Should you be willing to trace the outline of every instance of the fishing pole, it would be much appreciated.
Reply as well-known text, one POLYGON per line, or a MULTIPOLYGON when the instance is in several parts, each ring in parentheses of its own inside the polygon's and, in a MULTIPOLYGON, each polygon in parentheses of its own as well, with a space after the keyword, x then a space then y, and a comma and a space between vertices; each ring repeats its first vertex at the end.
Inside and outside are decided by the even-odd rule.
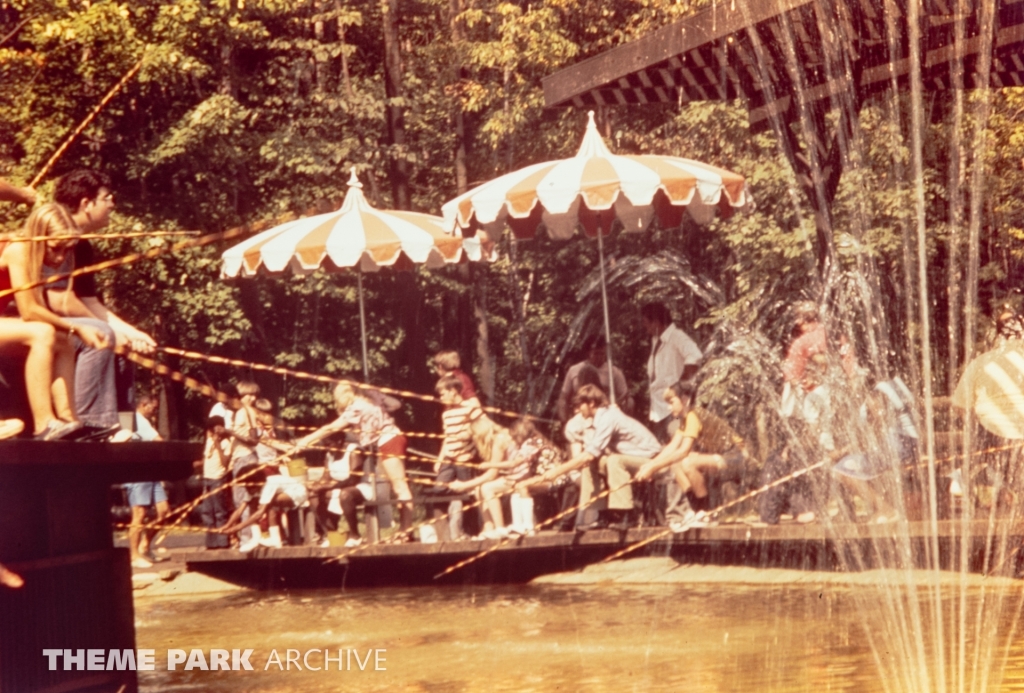
POLYGON ((102 233, 91 233, 28 237, 24 236, 13 236, 2 239, 9 243, 28 242, 40 242, 78 240, 132 239, 137 238, 176 236, 197 236, 202 232, 196 231, 153 231, 148 232, 102 233))
POLYGON ((146 54, 144 50, 143 55, 133 67, 115 84, 77 127, 72 132, 50 158, 29 184, 30 188, 35 188, 46 175, 52 167, 74 141, 115 96, 142 67, 146 54))

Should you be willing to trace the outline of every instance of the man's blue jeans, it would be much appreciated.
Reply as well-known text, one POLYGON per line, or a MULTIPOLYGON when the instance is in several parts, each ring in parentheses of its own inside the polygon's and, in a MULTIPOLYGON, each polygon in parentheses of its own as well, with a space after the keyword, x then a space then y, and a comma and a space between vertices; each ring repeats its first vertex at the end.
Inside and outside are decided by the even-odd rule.
POLYGON ((106 323, 97 319, 76 317, 66 319, 75 325, 85 325, 97 328, 106 335, 111 348, 99 350, 88 347, 76 334, 74 341, 76 356, 75 383, 75 407, 77 415, 82 422, 93 425, 106 427, 118 424, 115 354, 113 348, 116 337, 111 327, 106 323))

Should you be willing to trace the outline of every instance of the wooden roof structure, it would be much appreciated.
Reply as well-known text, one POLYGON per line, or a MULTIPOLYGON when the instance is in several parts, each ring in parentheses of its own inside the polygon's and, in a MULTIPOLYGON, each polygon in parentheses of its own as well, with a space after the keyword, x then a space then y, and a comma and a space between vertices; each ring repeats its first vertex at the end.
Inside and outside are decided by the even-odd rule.
MULTIPOLYGON (((816 214, 821 255, 831 249, 831 205, 862 104, 875 94, 908 88, 912 69, 908 0, 729 0, 548 76, 542 83, 547 107, 593 107, 638 106, 658 103, 681 104, 702 100, 742 100, 747 104, 752 132, 774 129, 816 214), (826 117, 838 111, 839 118, 826 117)), ((1024 0, 923 0, 919 8, 920 72, 924 91, 1024 86, 1024 0), (955 14, 959 3, 966 11, 955 14)))
MULTIPOLYGON (((739 99, 748 102, 752 127, 764 129, 771 113, 786 114, 795 119, 796 91, 813 103, 852 91, 862 98, 907 83, 910 62, 905 1, 859 0, 848 3, 830 3, 813 0, 738 0, 716 4, 704 11, 560 71, 542 80, 547 107, 587 107, 739 99)), ((1024 0, 996 0, 990 81, 983 85, 977 66, 983 40, 977 3, 964 18, 964 38, 959 47, 966 88, 1024 86, 1024 0)), ((925 0, 922 16, 922 64, 925 90, 946 89, 957 84, 954 0, 925 0)))

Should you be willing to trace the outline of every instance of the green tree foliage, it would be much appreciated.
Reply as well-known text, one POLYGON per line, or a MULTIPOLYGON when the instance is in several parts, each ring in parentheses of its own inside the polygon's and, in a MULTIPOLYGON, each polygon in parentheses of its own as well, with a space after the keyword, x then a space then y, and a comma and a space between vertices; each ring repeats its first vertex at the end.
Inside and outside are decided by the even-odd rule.
MULTIPOLYGON (((385 97, 381 3, 364 0, 135 0, 2 0, 0 15, 0 176, 25 184, 116 81, 141 59, 144 67, 78 138, 40 187, 45 195, 57 175, 82 166, 102 168, 115 180, 118 207, 114 230, 190 229, 206 232, 341 201, 350 167, 357 168, 372 204, 393 207, 388 162, 407 162, 412 208, 434 213, 459 191, 458 166, 472 185, 528 164, 574 154, 583 133, 584 113, 543 110, 541 77, 697 10, 705 2, 630 0, 590 3, 573 0, 401 0, 399 18, 403 96, 385 97), (385 115, 388 105, 405 109, 405 144, 391 145, 385 115)), ((646 344, 635 308, 644 300, 669 300, 683 325, 739 372, 767 374, 787 338, 784 307, 795 298, 830 295, 816 275, 813 216, 772 133, 750 134, 743 103, 696 103, 601 110, 597 122, 614 152, 669 153, 705 161, 745 174, 757 204, 753 210, 702 228, 686 220, 681 228, 612 235, 605 247, 613 267, 624 267, 610 287, 614 353, 641 403, 645 401, 646 344), (753 328, 762 334, 748 344, 777 345, 759 364, 723 350, 753 328), (638 281, 646 269, 687 280, 638 281)), ((500 259, 492 265, 366 275, 371 381, 426 392, 433 382, 425 357, 439 348, 458 348, 471 369, 480 369, 474 307, 486 310, 499 407, 548 414, 558 382, 584 336, 599 331, 596 242, 583 237, 557 243, 540 236, 530 242, 499 238, 500 259)), ((219 246, 169 255, 98 275, 110 305, 168 345, 319 373, 359 377, 361 372, 355 275, 344 273, 224 281, 219 278, 219 246)), ((906 368, 912 299, 905 291, 904 237, 913 227, 904 100, 885 96, 865 107, 835 207, 839 269, 837 282, 865 300, 844 305, 860 351, 906 368), (879 346, 866 327, 874 319, 897 327, 879 346)), ((1019 90, 996 94, 983 161, 989 176, 980 194, 985 195, 981 268, 983 300, 998 303, 1014 286, 1023 258, 1017 245, 1024 236, 1024 210, 1017 194, 1024 151, 1019 90)), ((948 293, 949 196, 950 116, 936 104, 926 150, 931 299, 940 303, 948 293)), ((291 421, 313 424, 329 416, 327 387, 302 381, 257 375, 291 421)), ((180 434, 197 429, 208 403, 169 385, 180 434)), ((248 373, 184 359, 170 363, 219 387, 248 373)), ((718 369, 707 377, 714 396, 743 408, 752 405, 718 369)), ((99 243, 103 256, 113 257, 169 241, 151 239, 99 243)), ((410 429, 437 428, 437 408, 409 405, 410 429)), ((0 223, 9 231, 23 222, 25 210, 2 205, 0 223)), ((940 341, 937 361, 957 363, 940 341)))

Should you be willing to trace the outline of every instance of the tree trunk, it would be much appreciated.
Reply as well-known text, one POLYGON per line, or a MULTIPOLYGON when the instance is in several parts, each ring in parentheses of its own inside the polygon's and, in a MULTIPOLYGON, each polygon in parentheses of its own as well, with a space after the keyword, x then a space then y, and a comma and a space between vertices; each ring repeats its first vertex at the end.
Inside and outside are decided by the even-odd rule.
MULTIPOLYGON (((473 337, 476 359, 479 363, 479 386, 487 402, 493 403, 495 383, 494 364, 490 348, 485 279, 483 273, 489 271, 485 268, 477 268, 473 272, 467 264, 459 267, 459 275, 471 284, 470 301, 459 301, 460 324, 475 325, 473 337)), ((466 115, 459 96, 454 103, 453 116, 455 136, 454 151, 454 167, 457 191, 460 195, 469 189, 468 176, 468 141, 466 115)), ((458 18, 464 9, 462 0, 449 0, 449 24, 452 44, 455 49, 454 53, 458 56, 461 43, 465 40, 462 23, 458 18)), ((458 82, 465 77, 465 68, 460 64, 455 67, 455 77, 458 82)), ((464 369, 472 373, 472 364, 466 363, 464 369)))
MULTIPOLYGON (((353 94, 348 63, 346 45, 345 41, 346 31, 345 24, 340 14, 337 19, 337 25, 338 39, 341 45, 341 53, 340 57, 341 65, 341 74, 346 96, 351 99, 353 94)), ((341 8, 341 4, 340 0, 334 0, 334 6, 335 10, 340 12, 341 8)))
MULTIPOLYGON (((320 59, 315 50, 312 56, 314 64, 316 87, 318 93, 325 92, 327 88, 328 72, 328 61, 320 59)), ((323 20, 323 3, 319 0, 315 0, 313 4, 314 19, 313 24, 313 30, 314 36, 318 44, 323 44, 325 41, 325 24, 323 20)))
POLYGON ((393 150, 389 160, 389 174, 393 197, 393 204, 396 209, 410 209, 410 203, 408 187, 409 169, 405 156, 406 144, 403 107, 394 104, 394 100, 403 97, 402 70, 398 29, 398 10, 399 0, 381 0, 385 49, 385 93, 389 102, 386 111, 389 140, 393 150))
MULTIPOLYGON (((219 92, 230 96, 237 99, 237 86, 233 77, 233 46, 230 39, 226 39, 220 48, 220 81, 219 92)), ((231 0, 229 7, 229 14, 234 14, 237 10, 237 0, 231 0)))
MULTIPOLYGON (((487 288, 483 277, 479 277, 474 280, 473 289, 473 304, 474 318, 477 328, 477 357, 480 364, 479 369, 480 389, 485 394, 487 404, 494 404, 495 386, 495 376, 493 359, 489 347, 489 333, 487 307, 487 288)), ((475 266, 476 272, 471 272, 470 276, 488 271, 487 267, 475 266)))

